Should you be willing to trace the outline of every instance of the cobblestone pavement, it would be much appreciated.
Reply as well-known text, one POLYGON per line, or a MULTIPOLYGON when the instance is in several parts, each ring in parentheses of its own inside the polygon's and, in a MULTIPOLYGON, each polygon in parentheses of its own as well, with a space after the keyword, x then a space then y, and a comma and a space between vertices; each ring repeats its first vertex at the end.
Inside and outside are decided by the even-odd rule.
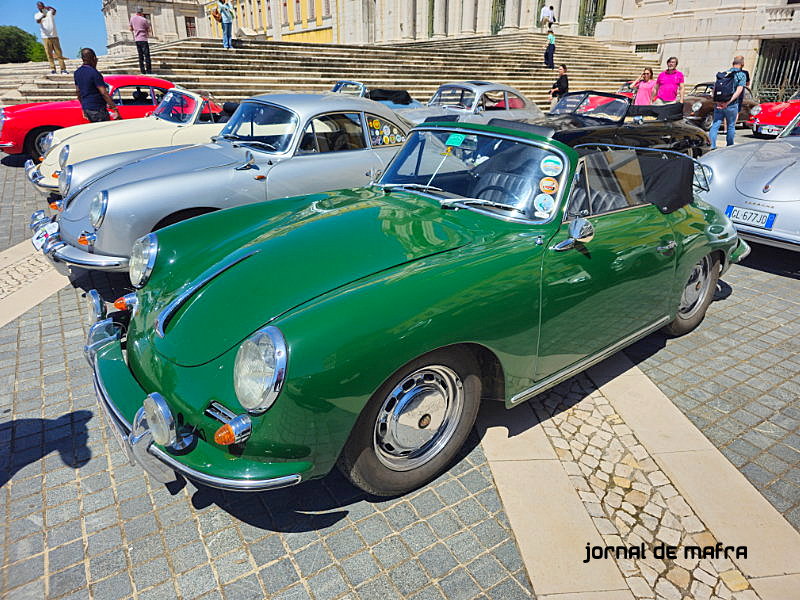
POLYGON ((229 494, 188 485, 172 494, 167 488, 146 478, 140 468, 129 466, 97 408, 89 369, 82 355, 84 327, 89 317, 80 291, 68 286, 0 331, 0 590, 15 599, 34 598, 189 598, 364 599, 495 598, 505 600, 532 597, 531 588, 478 439, 471 439, 461 459, 449 472, 421 490, 398 499, 383 501, 366 498, 336 473, 322 480, 275 492, 252 495, 229 494))
POLYGON ((652 335, 625 351, 642 370, 688 417, 786 518, 800 531, 800 349, 800 262, 797 253, 754 244, 752 253, 742 265, 734 265, 724 277, 717 296, 701 326, 689 335, 673 340, 658 334, 652 335))
POLYGON ((34 191, 26 179, 22 165, 27 156, 21 155, 7 155, 0 153, 0 219, 0 252, 30 237, 30 230, 28 226, 31 214, 36 210, 46 208, 44 197, 34 191))
POLYGON ((26 256, 5 266, 0 269, 0 300, 21 288, 36 277, 51 268, 50 262, 41 253, 30 256, 26 256))

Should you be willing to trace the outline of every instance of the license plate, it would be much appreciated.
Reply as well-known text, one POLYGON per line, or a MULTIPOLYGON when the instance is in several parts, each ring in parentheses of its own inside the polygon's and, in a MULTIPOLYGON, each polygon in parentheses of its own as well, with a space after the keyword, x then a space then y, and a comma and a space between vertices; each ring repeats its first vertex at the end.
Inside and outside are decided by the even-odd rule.
POLYGON ((774 126, 766 125, 768 126, 758 126, 758 133, 769 135, 776 135, 781 132, 782 128, 774 126))
POLYGON ((32 239, 32 242, 36 250, 41 250, 41 249, 48 238, 59 231, 59 224, 56 222, 50 222, 38 230, 34 235, 32 239))
POLYGON ((733 222, 770 230, 772 228, 777 214, 738 207, 729 204, 726 209, 725 213, 733 222))

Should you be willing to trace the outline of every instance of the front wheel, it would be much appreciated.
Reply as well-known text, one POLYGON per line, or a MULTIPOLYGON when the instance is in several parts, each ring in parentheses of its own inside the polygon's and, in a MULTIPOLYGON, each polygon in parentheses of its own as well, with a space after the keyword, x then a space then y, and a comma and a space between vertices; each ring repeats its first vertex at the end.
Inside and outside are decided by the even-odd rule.
POLYGON ((418 488, 439 475, 451 462, 467 438, 475 421, 481 395, 481 384, 475 359, 468 351, 461 349, 444 349, 432 352, 412 361, 387 380, 372 396, 359 417, 339 459, 338 468, 353 484, 365 491, 376 496, 393 496, 418 488))
POLYGON ((39 127, 29 132, 25 140, 24 147, 24 151, 29 154, 35 163, 40 162, 44 155, 44 142, 48 134, 57 129, 57 127, 39 127))
POLYGON ((700 125, 703 130, 708 131, 709 131, 713 123, 713 111, 703 118, 700 125))
POLYGON ((705 316, 708 307, 713 299, 720 272, 720 261, 717 254, 703 256, 694 266, 685 285, 675 319, 663 328, 668 335, 678 336, 686 334, 698 326, 705 316))

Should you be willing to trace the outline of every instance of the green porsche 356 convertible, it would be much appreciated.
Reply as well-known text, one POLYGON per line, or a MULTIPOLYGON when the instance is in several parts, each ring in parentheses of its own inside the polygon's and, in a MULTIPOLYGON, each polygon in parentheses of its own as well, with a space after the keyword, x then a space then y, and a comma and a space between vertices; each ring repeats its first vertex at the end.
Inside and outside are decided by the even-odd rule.
POLYGON ((674 153, 608 145, 571 147, 552 140, 543 128, 503 122, 491 124, 425 123, 414 130, 379 182, 367 187, 277 200, 208 214, 145 236, 134 247, 129 272, 136 291, 115 302, 120 311, 108 317, 97 292, 89 292, 96 319, 85 345, 101 405, 128 456, 162 483, 182 476, 216 488, 250 491, 271 489, 326 475, 336 464, 356 486, 376 495, 397 495, 426 483, 448 467, 473 426, 480 402, 502 400, 510 407, 527 400, 661 327, 676 336, 699 325, 712 299, 719 274, 750 251, 724 214, 692 197, 698 174, 690 158, 674 153))

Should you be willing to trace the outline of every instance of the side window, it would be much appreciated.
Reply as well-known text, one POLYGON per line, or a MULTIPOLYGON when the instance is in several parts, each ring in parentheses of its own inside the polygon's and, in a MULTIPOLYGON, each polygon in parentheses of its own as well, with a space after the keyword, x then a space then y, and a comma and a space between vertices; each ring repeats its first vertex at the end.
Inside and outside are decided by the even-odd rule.
POLYGON ((589 210, 591 215, 598 215, 639 205, 646 204, 644 182, 637 154, 634 149, 618 149, 591 153, 585 157, 586 174, 589 196, 589 210))
POLYGON ((113 95, 113 99, 116 104, 127 106, 148 106, 154 104, 151 94, 151 88, 148 86, 125 86, 116 89, 113 95))
POLYGON ((167 90, 161 88, 151 87, 151 93, 153 98, 154 104, 159 104, 162 100, 164 96, 167 92, 167 90))
POLYGON ((366 145, 360 115, 356 113, 322 115, 311 120, 307 126, 300 143, 299 150, 302 153, 316 152, 323 153, 365 149, 366 145))
POLYGON ((370 140, 373 147, 390 146, 396 146, 402 144, 405 139, 403 132, 397 125, 385 119, 373 115, 367 114, 366 116, 370 140))
POLYGON ((480 102, 485 111, 506 110, 506 104, 503 91, 490 91, 483 94, 480 102))
POLYGON ((523 109, 525 106, 525 104, 521 97, 517 95, 510 92, 506 92, 507 97, 508 101, 508 109, 523 109))
POLYGON ((580 162, 576 176, 575 184, 571 192, 564 219, 565 221, 573 219, 577 217, 584 217, 589 215, 589 197, 587 188, 586 173, 586 166, 584 161, 580 162))

